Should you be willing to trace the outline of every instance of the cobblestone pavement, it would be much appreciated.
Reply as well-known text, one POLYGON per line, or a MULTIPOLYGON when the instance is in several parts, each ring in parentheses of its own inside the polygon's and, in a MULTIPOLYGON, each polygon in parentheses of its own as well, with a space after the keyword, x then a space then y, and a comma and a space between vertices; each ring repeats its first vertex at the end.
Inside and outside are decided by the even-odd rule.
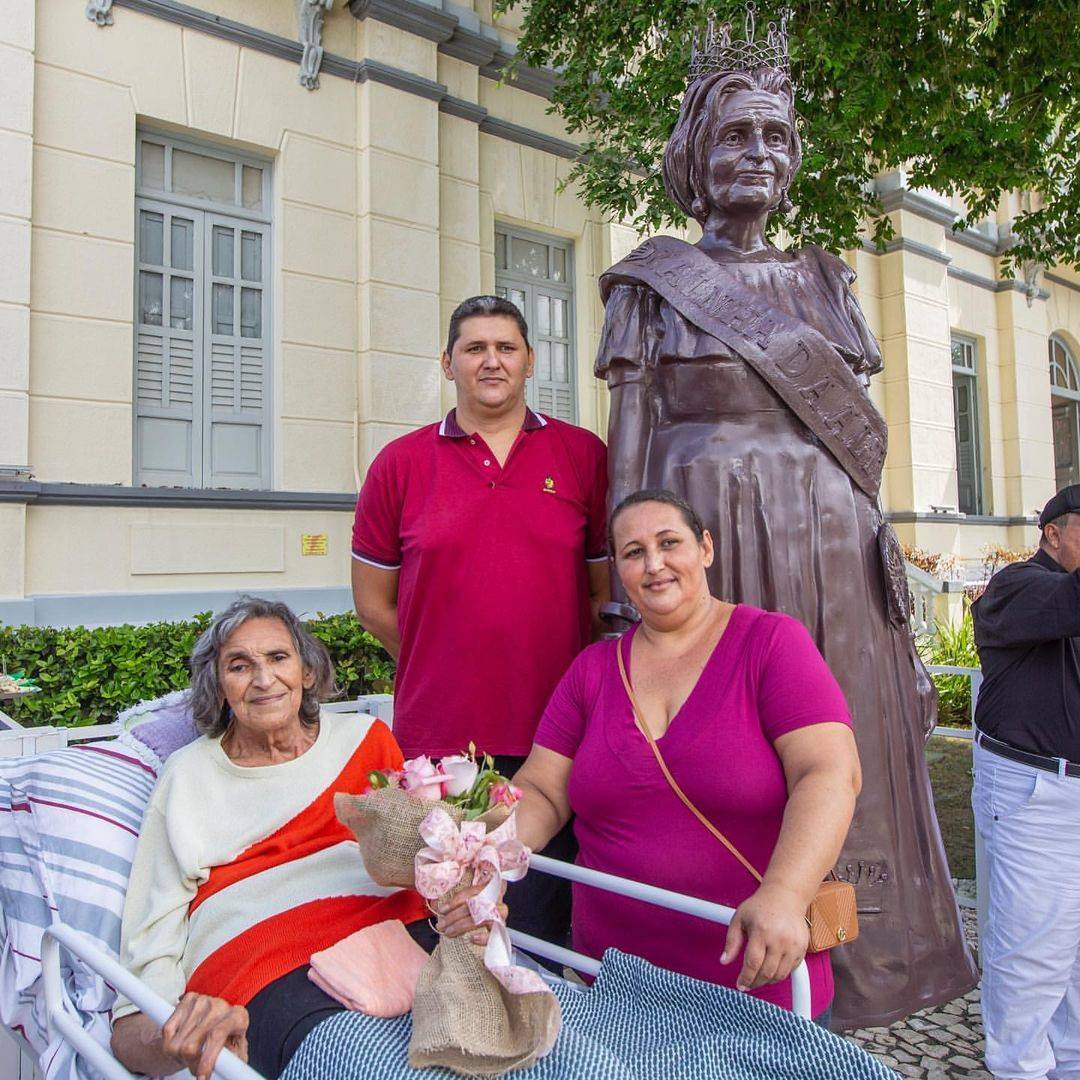
MULTIPOLYGON (((979 989, 976 988, 963 997, 933 1009, 923 1010, 889 1027, 861 1029, 846 1036, 871 1053, 901 1076, 926 1080, 993 1080, 983 1061, 984 1044, 979 989)), ((976 918, 973 910, 961 909, 967 938, 972 947, 977 948, 976 918)))

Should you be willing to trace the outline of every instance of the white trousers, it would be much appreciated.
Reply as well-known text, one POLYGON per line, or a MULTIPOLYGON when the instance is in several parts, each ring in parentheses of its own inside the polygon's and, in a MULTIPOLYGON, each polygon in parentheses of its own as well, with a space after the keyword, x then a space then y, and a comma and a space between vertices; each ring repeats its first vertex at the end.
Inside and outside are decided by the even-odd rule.
POLYGON ((989 892, 980 947, 982 966, 982 1008, 985 1031, 987 1067, 998 1080, 1080 1080, 1080 778, 1065 778, 1002 758, 974 746, 975 777, 972 798, 976 826, 985 848, 979 875, 989 892))

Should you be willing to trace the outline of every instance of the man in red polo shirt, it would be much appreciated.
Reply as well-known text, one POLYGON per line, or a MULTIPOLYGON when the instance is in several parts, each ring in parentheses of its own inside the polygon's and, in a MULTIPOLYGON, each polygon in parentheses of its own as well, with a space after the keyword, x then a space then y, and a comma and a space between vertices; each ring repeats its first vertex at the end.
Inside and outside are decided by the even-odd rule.
MULTIPOLYGON (((510 776, 524 760, 548 697, 574 657, 589 643, 608 592, 606 545, 607 455, 602 441, 584 429, 532 412, 525 403, 525 384, 535 363, 524 318, 514 304, 495 296, 466 299, 453 313, 441 367, 456 389, 456 407, 439 422, 392 441, 373 460, 358 500, 353 536, 353 593, 359 620, 397 660, 393 731, 406 756, 459 754, 471 743, 496 757, 500 770, 510 776)), ((564 931, 569 911, 568 890, 549 891, 553 880, 534 873, 510 893, 511 925, 549 937, 564 931)), ((546 852, 560 858, 573 857, 572 836, 557 838, 546 852)))

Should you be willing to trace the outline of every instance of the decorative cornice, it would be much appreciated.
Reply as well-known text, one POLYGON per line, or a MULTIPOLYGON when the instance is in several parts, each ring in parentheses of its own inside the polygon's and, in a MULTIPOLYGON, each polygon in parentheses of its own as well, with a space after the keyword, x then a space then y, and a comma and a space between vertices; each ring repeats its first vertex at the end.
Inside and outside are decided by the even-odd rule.
POLYGON ((951 208, 928 196, 902 187, 881 191, 877 194, 885 213, 897 210, 905 210, 923 218, 951 227, 959 215, 951 208))
POLYGON ((964 230, 950 232, 946 235, 958 244, 991 256, 999 256, 1012 245, 1002 242, 1000 238, 996 238, 981 230, 969 228, 964 230))
POLYGON ((393 87, 430 100, 441 102, 447 97, 448 91, 444 85, 434 81, 371 59, 366 59, 354 64, 355 75, 353 81, 360 82, 370 81, 393 87))
POLYGON ((1070 290, 1080 292, 1080 283, 1064 278, 1050 272, 1044 272, 1043 275, 1044 280, 1060 286, 1070 290))
POLYGON ((960 267, 950 266, 947 272, 949 276, 955 279, 995 293, 1014 291, 1032 299, 1048 300, 1050 294, 1047 290, 1040 288, 1036 292, 1032 292, 1024 282, 1013 279, 1007 279, 995 280, 960 267))
MULTIPOLYGON (((113 0, 114 6, 126 8, 195 30, 299 64, 303 59, 304 48, 300 43, 273 33, 186 5, 176 0, 113 0)), ((323 70, 327 70, 330 54, 324 54, 323 70)), ((339 61, 351 63, 344 58, 335 57, 339 61)))
POLYGON ((996 293, 999 282, 979 274, 960 267, 950 266, 948 270, 948 276, 958 280, 996 293))
POLYGON ((556 73, 548 69, 538 69, 524 65, 514 65, 514 54, 500 47, 493 61, 480 68, 480 75, 496 81, 505 80, 511 87, 551 100, 558 79, 556 73))
POLYGON ((480 125, 488 118, 489 114, 486 108, 475 103, 449 95, 440 100, 439 110, 443 112, 475 123, 480 125))
POLYGON ((926 244, 904 237, 896 237, 886 242, 883 250, 878 248, 874 243, 868 240, 864 240, 861 248, 875 255, 891 254, 897 251, 902 251, 917 255, 945 265, 951 263, 952 257, 938 249, 926 244))
MULTIPOLYGON (((383 84, 439 103, 439 110, 478 124, 487 134, 574 160, 582 153, 577 145, 492 116, 483 106, 452 96, 443 84, 371 59, 356 61, 336 54, 323 52, 319 72, 358 83, 368 81, 383 84)), ((300 64, 304 57, 304 47, 298 42, 191 7, 174 0, 112 0, 115 4, 214 36, 242 46, 300 64)), ((456 19, 409 0, 354 0, 349 6, 355 12, 360 9, 380 20, 393 9, 393 18, 416 20, 427 13, 456 23, 456 19)), ((553 84, 553 78, 526 67, 510 80, 510 84, 526 88, 522 81, 535 77, 553 84)), ((472 31, 462 30, 462 40, 486 40, 472 31)), ((435 24, 425 23, 431 27, 429 35, 435 32, 435 24)), ((497 53, 507 60, 511 54, 497 53)), ((492 51, 499 49, 493 42, 492 51)))
POLYGON ((0 480, 0 503, 77 506, 205 508, 267 510, 354 511, 357 497, 353 493, 277 491, 254 491, 211 489, 157 488, 109 485, 0 480))
POLYGON ((493 63, 500 51, 501 46, 497 38, 486 36, 459 25, 450 39, 439 44, 439 51, 451 57, 483 68, 493 63))
POLYGON ((439 52, 476 65, 484 77, 497 81, 505 79, 508 84, 518 89, 550 100, 559 76, 552 70, 513 65, 514 54, 505 48, 498 39, 463 25, 460 19, 452 14, 412 0, 349 0, 348 9, 358 19, 372 18, 437 43, 439 52))
POLYGON ((577 144, 538 132, 489 115, 479 123, 479 127, 481 132, 537 149, 554 155, 573 160, 580 158, 582 150, 577 144))
POLYGON ((426 39, 440 43, 450 40, 459 24, 458 18, 427 5, 409 0, 349 0, 348 6, 351 13, 359 20, 369 17, 426 39))

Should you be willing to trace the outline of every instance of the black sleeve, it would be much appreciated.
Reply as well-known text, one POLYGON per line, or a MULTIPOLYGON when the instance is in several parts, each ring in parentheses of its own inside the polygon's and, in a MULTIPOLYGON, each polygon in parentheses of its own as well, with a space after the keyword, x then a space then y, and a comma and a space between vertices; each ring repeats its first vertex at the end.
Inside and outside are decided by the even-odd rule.
POLYGON ((1030 562, 1006 567, 992 579, 983 595, 972 607, 976 640, 978 647, 1023 647, 1080 635, 1080 571, 1066 573, 1049 570, 1030 562))

